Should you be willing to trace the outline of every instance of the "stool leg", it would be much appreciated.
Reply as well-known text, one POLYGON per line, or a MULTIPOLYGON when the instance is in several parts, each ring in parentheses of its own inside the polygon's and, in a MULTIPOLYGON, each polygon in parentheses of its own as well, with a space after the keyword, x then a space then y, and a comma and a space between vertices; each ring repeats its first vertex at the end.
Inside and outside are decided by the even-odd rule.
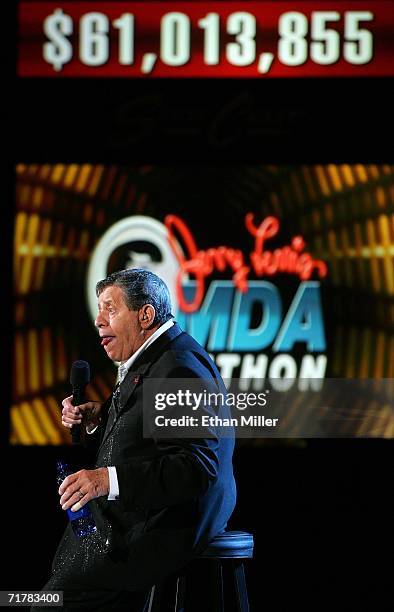
POLYGON ((176 592, 177 580, 171 578, 161 583, 154 585, 151 590, 148 600, 143 612, 175 612, 176 592))
POLYGON ((249 612, 249 605, 247 592, 245 575, 243 562, 234 561, 233 566, 234 578, 237 595, 238 607, 239 612, 249 612))
POLYGON ((185 604, 186 582, 186 575, 182 574, 178 576, 176 584, 175 607, 175 612, 185 612, 185 604))
POLYGON ((151 589, 149 598, 147 604, 147 608, 145 611, 145 607, 143 612, 154 612, 154 604, 156 587, 155 584, 151 589))
POLYGON ((216 565, 215 578, 215 583, 213 591, 214 593, 214 599, 213 603, 215 612, 224 612, 224 603, 223 580, 223 568, 222 564, 219 559, 215 564, 216 565))

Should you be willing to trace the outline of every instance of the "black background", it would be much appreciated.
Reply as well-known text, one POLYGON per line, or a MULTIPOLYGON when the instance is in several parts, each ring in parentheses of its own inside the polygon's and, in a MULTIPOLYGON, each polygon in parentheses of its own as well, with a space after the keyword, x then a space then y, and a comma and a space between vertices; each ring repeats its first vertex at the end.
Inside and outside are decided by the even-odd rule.
MULTIPOLYGON (((10 55, 7 66, 9 86, 3 94, 6 104, 3 129, 6 157, 3 180, 2 262, 2 328, 3 347, 1 421, 1 502, 2 550, 1 589, 39 589, 47 579, 51 560, 65 523, 56 492, 54 466, 59 454, 75 460, 75 449, 8 447, 12 336, 12 254, 15 163, 63 163, 72 162, 185 164, 276 163, 392 162, 393 133, 391 79, 345 79, 230 81, 176 80, 17 80, 14 76, 15 53, 10 55)), ((237 448, 234 463, 239 492, 237 508, 228 527, 253 532, 255 539, 255 558, 246 566, 251 610, 292 610, 296 606, 313 609, 380 610, 389 609, 392 565, 393 523, 392 480, 393 440, 364 440, 305 440, 296 445, 275 444, 261 448, 237 448)), ((210 211, 213 219, 225 211, 210 211)), ((15 26, 15 14, 10 13, 10 23, 15 26)))

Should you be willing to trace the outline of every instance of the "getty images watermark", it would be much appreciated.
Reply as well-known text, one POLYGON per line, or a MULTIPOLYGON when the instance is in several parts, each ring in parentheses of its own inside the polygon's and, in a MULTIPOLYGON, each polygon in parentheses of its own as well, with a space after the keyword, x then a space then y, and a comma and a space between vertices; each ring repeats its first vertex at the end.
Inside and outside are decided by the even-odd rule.
POLYGON ((254 427, 258 426, 273 427, 277 425, 279 418, 267 418, 262 414, 255 415, 251 414, 234 416, 234 410, 243 411, 266 406, 269 391, 257 393, 230 393, 209 391, 205 389, 197 392, 190 389, 179 389, 175 391, 156 393, 154 399, 154 409, 160 411, 175 408, 190 410, 192 414, 187 413, 175 416, 155 415, 155 426, 160 427, 210 427, 254 427), (228 407, 226 412, 224 406, 228 407))
POLYGON ((276 381, 261 381, 241 379, 233 379, 225 384, 218 380, 189 378, 151 379, 142 386, 143 398, 143 433, 145 437, 164 438, 203 438, 222 437, 263 438, 272 437, 281 438, 384 437, 389 438, 394 437, 394 413, 391 402, 394 391, 394 379, 371 380, 347 379, 299 379, 292 381, 281 379, 281 384, 276 381))

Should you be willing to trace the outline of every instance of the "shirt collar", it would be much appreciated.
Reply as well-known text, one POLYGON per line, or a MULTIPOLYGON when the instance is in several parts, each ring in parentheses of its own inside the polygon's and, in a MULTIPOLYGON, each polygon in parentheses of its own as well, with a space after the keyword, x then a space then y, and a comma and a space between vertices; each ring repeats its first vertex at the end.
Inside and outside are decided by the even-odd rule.
POLYGON ((118 379, 121 383, 128 371, 139 355, 151 344, 160 336, 166 331, 174 325, 174 321, 171 319, 165 323, 158 328, 133 354, 126 362, 118 367, 118 379))

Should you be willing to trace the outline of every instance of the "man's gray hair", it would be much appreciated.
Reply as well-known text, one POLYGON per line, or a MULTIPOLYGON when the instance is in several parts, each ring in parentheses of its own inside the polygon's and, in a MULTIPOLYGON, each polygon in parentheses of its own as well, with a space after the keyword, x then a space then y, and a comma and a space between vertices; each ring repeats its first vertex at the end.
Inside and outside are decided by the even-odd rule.
POLYGON ((111 273, 107 278, 100 281, 96 284, 96 292, 97 298, 108 286, 116 286, 121 288, 123 292, 126 305, 131 310, 138 310, 146 304, 151 304, 155 310, 155 317, 152 325, 162 324, 172 318, 170 293, 167 286, 163 280, 155 274, 145 269, 139 268, 132 268, 111 273))

